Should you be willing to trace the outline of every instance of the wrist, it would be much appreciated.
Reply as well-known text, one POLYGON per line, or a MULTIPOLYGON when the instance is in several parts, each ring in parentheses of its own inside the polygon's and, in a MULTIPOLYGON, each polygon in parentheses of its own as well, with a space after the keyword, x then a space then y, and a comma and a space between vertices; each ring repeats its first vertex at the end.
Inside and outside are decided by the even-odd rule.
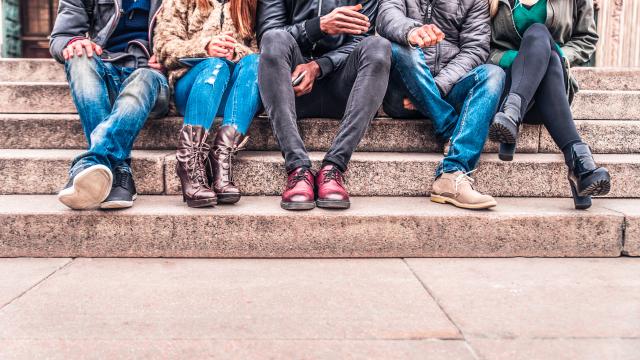
POLYGON ((321 69, 319 65, 316 61, 312 61, 307 64, 310 66, 312 73, 314 76, 314 78, 316 78, 320 75, 321 71, 321 69))

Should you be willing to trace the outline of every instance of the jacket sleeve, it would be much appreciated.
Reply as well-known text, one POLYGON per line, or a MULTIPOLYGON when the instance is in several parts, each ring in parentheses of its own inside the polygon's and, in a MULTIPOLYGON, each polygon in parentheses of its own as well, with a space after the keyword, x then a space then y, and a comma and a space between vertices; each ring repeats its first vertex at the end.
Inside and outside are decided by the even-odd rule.
POLYGON ((461 28, 459 40, 460 51, 457 56, 444 67, 434 79, 443 94, 446 95, 458 80, 474 68, 486 62, 489 56, 491 31, 490 26, 489 3, 485 0, 475 0, 472 7, 468 10, 461 28))
POLYGON ((415 28, 423 25, 421 22, 407 17, 406 0, 380 0, 377 22, 377 32, 382 36, 394 42, 402 45, 409 46, 408 39, 408 35, 411 30, 415 28))
POLYGON ((86 38, 90 22, 84 4, 82 0, 61 0, 59 4, 57 17, 50 38, 50 53, 59 63, 64 63, 63 51, 66 47, 68 43, 77 38, 86 38))
POLYGON ((256 31, 257 35, 258 43, 260 43, 262 37, 267 31, 275 29, 285 30, 292 35, 303 52, 311 50, 314 44, 326 36, 320 29, 320 17, 316 17, 294 24, 288 24, 288 11, 285 0, 258 0, 257 19, 256 31))
POLYGON ((211 34, 204 32, 200 32, 192 38, 189 38, 186 26, 188 23, 186 5, 180 0, 165 0, 162 10, 157 20, 154 38, 154 51, 159 62, 163 64, 166 68, 170 70, 182 67, 179 59, 192 57, 197 58, 207 57, 206 48, 211 38, 211 34))
POLYGON ((593 0, 578 0, 575 6, 574 23, 571 39, 560 48, 571 65, 575 65, 587 62, 595 51, 597 42, 599 37, 597 33, 594 15, 593 0))
POLYGON ((338 48, 324 54, 316 60, 321 69, 321 74, 320 78, 327 76, 335 70, 341 68, 345 63, 348 57, 355 48, 365 37, 375 35, 374 29, 376 21, 376 17, 378 8, 377 1, 367 1, 363 6, 362 13, 368 17, 371 25, 366 35, 342 35, 347 37, 343 45, 338 48))

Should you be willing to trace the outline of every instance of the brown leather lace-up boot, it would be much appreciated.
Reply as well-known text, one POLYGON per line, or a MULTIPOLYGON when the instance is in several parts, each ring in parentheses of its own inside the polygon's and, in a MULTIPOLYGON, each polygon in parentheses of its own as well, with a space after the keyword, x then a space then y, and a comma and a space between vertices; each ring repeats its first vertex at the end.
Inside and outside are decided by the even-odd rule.
POLYGON ((181 129, 178 148, 176 153, 177 163, 176 170, 182 186, 183 199, 189 207, 194 207, 196 208, 213 206, 217 204, 217 198, 216 193, 212 190, 208 184, 205 166, 206 159, 210 151, 210 147, 206 141, 208 133, 203 127, 187 125, 181 129))
POLYGON ((207 175, 212 189, 216 192, 219 203, 230 204, 238 202, 241 196, 240 192, 234 182, 233 175, 233 164, 235 157, 239 151, 244 150, 249 137, 243 135, 233 126, 223 126, 218 131, 213 144, 213 148, 209 155, 207 170, 207 175))

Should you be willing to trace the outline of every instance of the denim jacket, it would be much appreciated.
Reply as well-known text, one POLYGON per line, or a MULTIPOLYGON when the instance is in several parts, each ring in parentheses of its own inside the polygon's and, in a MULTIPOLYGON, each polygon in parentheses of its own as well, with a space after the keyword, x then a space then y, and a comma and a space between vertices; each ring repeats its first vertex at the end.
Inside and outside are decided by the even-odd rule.
MULTIPOLYGON (((63 51, 70 42, 76 39, 89 38, 98 45, 104 47, 110 37, 113 33, 122 15, 122 0, 60 0, 57 18, 50 38, 50 53, 59 62, 64 63, 63 51), (88 3, 93 3, 93 18, 89 19, 86 7, 88 3)), ((110 53, 105 51, 102 56, 103 61, 113 62, 123 66, 136 68, 145 67, 152 54, 152 34, 156 17, 162 6, 162 0, 151 0, 148 37, 144 40, 131 41, 126 51, 118 53, 110 53)))

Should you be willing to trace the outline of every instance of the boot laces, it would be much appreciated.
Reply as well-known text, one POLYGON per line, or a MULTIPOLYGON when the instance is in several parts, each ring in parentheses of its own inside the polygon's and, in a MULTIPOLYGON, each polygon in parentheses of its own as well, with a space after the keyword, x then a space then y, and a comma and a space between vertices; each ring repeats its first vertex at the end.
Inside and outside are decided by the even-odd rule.
POLYGON ((463 183, 468 183, 472 188, 473 190, 473 185, 475 181, 474 179, 469 176, 469 175, 477 170, 478 169, 475 169, 468 172, 460 174, 455 178, 455 191, 457 194, 459 186, 463 183))
POLYGON ((205 168, 205 163, 207 155, 206 143, 202 143, 197 145, 193 145, 187 161, 188 167, 193 170, 189 172, 192 180, 197 182, 201 185, 207 185, 206 175, 205 168))
POLYGON ((248 135, 240 144, 235 144, 231 146, 225 145, 217 145, 214 151, 214 155, 223 159, 229 165, 228 172, 229 181, 232 183, 234 182, 233 169, 233 164, 237 155, 239 151, 245 150, 249 139, 248 135))
POLYGON ((303 181, 307 182, 310 185, 312 185, 309 180, 306 173, 311 171, 308 169, 304 169, 299 171, 298 172, 294 177, 293 177, 289 180, 287 185, 289 189, 294 188, 297 184, 298 182, 303 181))

